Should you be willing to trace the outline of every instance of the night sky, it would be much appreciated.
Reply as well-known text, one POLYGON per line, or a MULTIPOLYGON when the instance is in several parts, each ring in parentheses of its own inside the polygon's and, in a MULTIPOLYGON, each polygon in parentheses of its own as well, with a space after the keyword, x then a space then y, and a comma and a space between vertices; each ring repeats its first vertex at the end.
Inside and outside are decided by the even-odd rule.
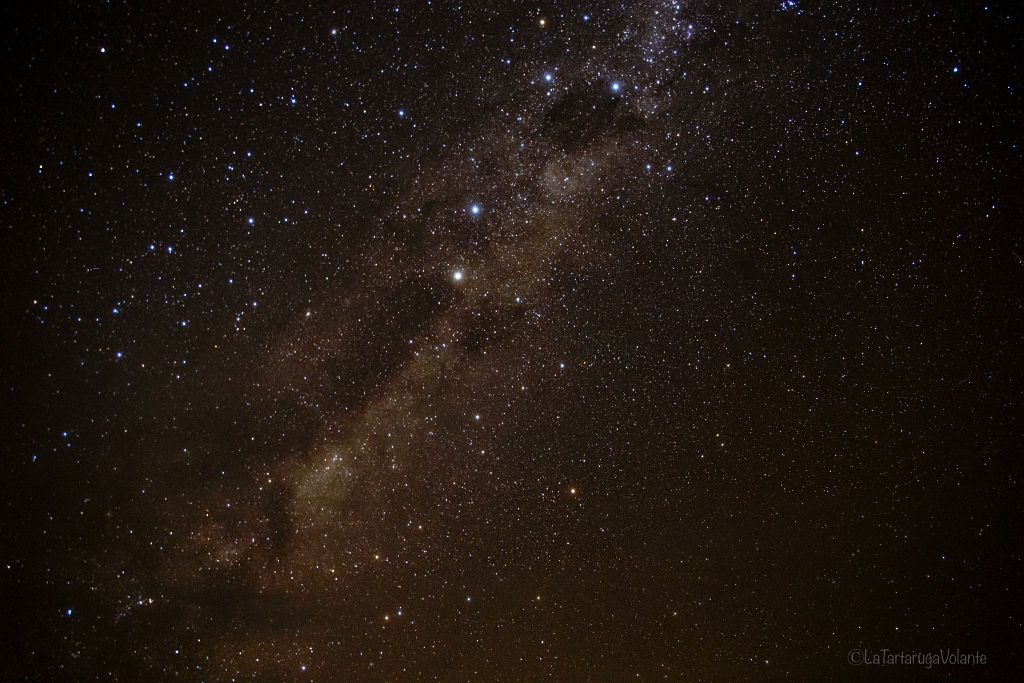
POLYGON ((1020 11, 1012 4, 625 0, 612 3, 450 1, 318 3, 41 2, 2 10, 0 222, 3 238, 0 679, 54 681, 651 681, 1000 679, 1023 665, 1024 260, 1020 11), (868 667, 848 662, 852 649, 921 653, 950 649, 986 655, 985 665, 868 667))

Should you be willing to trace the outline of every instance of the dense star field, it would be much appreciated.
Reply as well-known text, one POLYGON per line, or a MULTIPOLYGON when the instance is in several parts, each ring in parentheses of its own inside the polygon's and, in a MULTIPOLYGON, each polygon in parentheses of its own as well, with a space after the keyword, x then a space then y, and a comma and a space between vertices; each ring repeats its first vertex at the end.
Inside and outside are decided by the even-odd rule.
POLYGON ((1024 334, 1019 11, 1014 5, 635 0, 607 3, 405 1, 386 3, 37 3, 3 10, 1 213, 4 256, 0 679, 54 681, 649 681, 1002 679, 1021 666, 1024 334), (858 666, 850 651, 982 654, 985 664, 858 666))

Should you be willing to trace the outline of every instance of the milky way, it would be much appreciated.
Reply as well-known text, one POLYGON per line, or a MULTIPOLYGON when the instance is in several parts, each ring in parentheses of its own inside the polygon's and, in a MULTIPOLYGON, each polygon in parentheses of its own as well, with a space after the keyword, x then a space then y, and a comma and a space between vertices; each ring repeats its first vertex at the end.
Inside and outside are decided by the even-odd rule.
POLYGON ((660 87, 662 78, 673 78, 694 28, 676 2, 633 7, 637 20, 625 22, 623 47, 602 49, 601 58, 566 59, 556 68, 531 62, 520 68, 494 114, 464 139, 457 139, 439 162, 406 180, 408 188, 383 222, 351 285, 319 294, 266 361, 274 390, 286 392, 312 411, 320 428, 312 448, 282 465, 293 535, 288 541, 287 565, 270 573, 335 581, 352 552, 365 554, 401 539, 414 520, 431 514, 399 501, 427 483, 441 484, 499 461, 513 435, 508 425, 521 403, 547 379, 562 381, 586 365, 560 346, 553 331, 564 317, 565 295, 555 278, 609 271, 608 239, 597 223, 616 206, 638 202, 651 183, 635 183, 634 174, 658 160, 654 177, 687 173, 684 147, 672 138, 680 113, 660 87), (612 73, 632 75, 625 89, 612 73), (679 157, 676 170, 664 160, 679 157))
POLYGON ((794 2, 637 0, 612 6, 424 3, 335 8, 231 6, 34 9, 11 15, 6 36, 9 158, 2 195, 8 257, 5 357, 13 427, 5 437, 4 649, 4 680, 590 681, 872 678, 871 652, 983 652, 986 663, 954 676, 1011 672, 1019 650, 1019 485, 1022 265, 1016 10, 908 6, 884 10, 794 2))

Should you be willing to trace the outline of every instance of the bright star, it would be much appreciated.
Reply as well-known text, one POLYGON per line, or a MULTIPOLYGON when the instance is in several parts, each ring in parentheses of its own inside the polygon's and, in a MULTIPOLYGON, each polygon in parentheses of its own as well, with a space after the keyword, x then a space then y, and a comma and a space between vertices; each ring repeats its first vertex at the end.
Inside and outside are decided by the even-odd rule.
POLYGON ((621 86, 618 82, 614 82, 611 84, 611 88, 613 92, 617 92, 619 91, 621 86))
POLYGON ((552 81, 553 77, 552 74, 548 73, 546 74, 545 75, 545 80, 549 82, 552 81))
POLYGON ((460 271, 455 271, 453 274, 453 279, 456 281, 461 281, 463 278, 463 273, 460 271))
POLYGON ((479 205, 472 205, 470 210, 472 214, 477 215, 479 214, 481 210, 479 205))

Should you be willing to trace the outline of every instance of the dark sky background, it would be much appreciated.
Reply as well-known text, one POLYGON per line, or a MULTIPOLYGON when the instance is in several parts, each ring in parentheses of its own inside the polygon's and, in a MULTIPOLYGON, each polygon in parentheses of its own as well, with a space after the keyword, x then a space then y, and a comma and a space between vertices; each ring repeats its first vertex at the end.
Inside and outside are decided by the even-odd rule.
POLYGON ((1024 334, 1019 11, 1014 4, 626 0, 620 3, 481 2, 225 3, 34 2, 3 9, 0 193, 3 409, 0 532, 0 679, 52 681, 473 681, 1004 680, 1021 667, 1024 334), (985 665, 864 667, 848 663, 851 649, 919 653, 951 649, 986 655, 985 665))

